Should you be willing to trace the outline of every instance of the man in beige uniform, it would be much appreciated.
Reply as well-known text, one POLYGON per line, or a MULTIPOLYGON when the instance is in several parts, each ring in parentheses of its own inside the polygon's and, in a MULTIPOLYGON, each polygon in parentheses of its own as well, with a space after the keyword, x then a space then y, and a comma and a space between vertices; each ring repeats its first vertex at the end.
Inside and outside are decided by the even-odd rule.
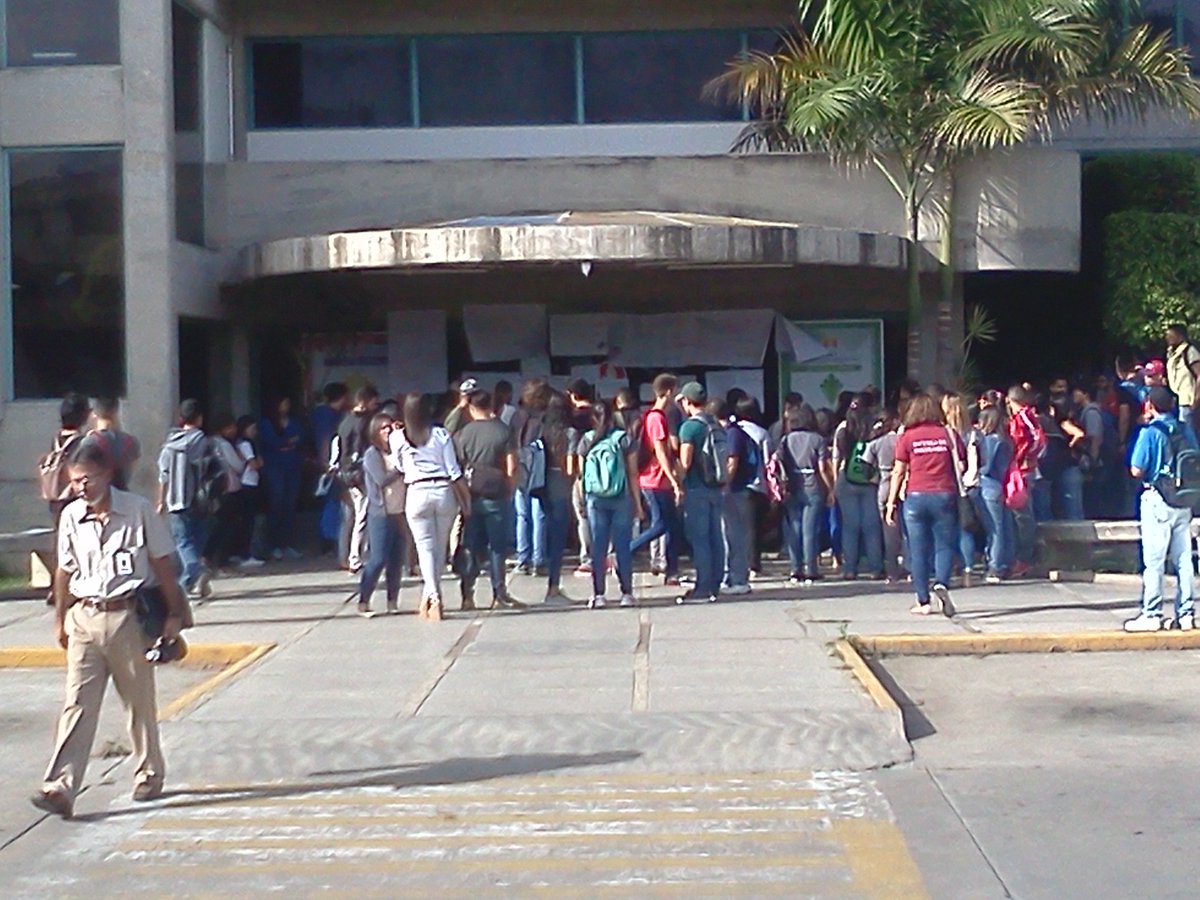
POLYGON ((163 521, 143 497, 112 488, 108 457, 97 443, 85 440, 70 462, 70 478, 79 498, 64 509, 58 532, 58 566, 55 576, 57 642, 67 651, 66 699, 57 730, 56 747, 41 790, 31 798, 36 807, 69 818, 86 770, 109 677, 113 679, 127 716, 136 763, 134 800, 150 801, 161 795, 165 769, 158 734, 154 673, 144 655, 149 645, 135 611, 135 594, 142 586, 160 585, 170 611, 163 630, 166 637, 177 637, 188 611, 174 575, 174 544, 163 521))

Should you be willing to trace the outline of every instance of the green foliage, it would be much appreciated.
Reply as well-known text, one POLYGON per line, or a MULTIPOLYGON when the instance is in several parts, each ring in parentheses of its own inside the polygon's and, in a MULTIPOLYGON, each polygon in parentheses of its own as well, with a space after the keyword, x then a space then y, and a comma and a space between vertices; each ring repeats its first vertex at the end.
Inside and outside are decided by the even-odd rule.
POLYGON ((1104 320, 1106 329, 1116 338, 1138 348, 1160 345, 1165 326, 1173 322, 1195 325, 1200 322, 1200 216, 1177 213, 1155 213, 1131 210, 1110 215, 1104 220, 1104 320))
POLYGON ((1177 213, 1200 215, 1200 157, 1181 153, 1127 153, 1098 158, 1086 163, 1083 172, 1084 191, 1092 206, 1092 213, 1100 218, 1117 211, 1134 210, 1153 213, 1177 213))

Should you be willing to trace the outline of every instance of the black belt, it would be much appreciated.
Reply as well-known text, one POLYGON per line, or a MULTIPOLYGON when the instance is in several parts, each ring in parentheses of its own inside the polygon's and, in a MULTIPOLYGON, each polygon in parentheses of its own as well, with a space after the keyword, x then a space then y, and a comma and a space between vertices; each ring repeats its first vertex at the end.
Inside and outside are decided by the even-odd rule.
POLYGON ((448 477, 430 477, 426 478, 417 479, 409 483, 409 485, 413 485, 427 483, 450 483, 451 479, 448 477))

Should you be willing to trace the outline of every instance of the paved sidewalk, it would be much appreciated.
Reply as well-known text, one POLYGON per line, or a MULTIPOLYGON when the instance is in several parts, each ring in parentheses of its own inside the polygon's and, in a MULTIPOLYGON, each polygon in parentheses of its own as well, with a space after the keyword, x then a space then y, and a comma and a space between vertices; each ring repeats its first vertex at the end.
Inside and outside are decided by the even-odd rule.
MULTIPOLYGON (((759 579, 752 595, 712 604, 675 606, 672 592, 639 575, 641 609, 539 609, 540 583, 515 577, 512 593, 535 604, 524 612, 453 612, 439 625, 412 616, 416 588, 405 590, 406 615, 365 620, 353 614, 352 581, 339 572, 268 573, 218 580, 216 597, 198 607, 193 644, 274 642, 274 651, 163 726, 170 794, 149 807, 129 803, 126 771, 80 797, 77 822, 44 821, 0 852, 0 874, 20 895, 157 890, 186 871, 186 892, 239 894, 284 885, 306 893, 322 887, 469 891, 484 886, 552 886, 572 891, 595 885, 696 885, 761 892, 801 884, 800 892, 880 896, 871 872, 897 872, 908 896, 921 896, 920 882, 870 771, 910 761, 912 752, 894 716, 875 707, 829 646, 844 633, 961 633, 976 630, 1114 630, 1132 604, 1132 589, 1113 585, 1008 584, 956 592, 960 614, 953 620, 911 617, 909 593, 861 581, 790 590, 780 579, 759 579)), ((35 603, 0 603, 0 647, 46 644, 50 613, 35 603)), ((567 590, 582 599, 588 583, 568 578, 567 590)), ((39 725, 49 729, 58 710, 50 707, 39 725)))

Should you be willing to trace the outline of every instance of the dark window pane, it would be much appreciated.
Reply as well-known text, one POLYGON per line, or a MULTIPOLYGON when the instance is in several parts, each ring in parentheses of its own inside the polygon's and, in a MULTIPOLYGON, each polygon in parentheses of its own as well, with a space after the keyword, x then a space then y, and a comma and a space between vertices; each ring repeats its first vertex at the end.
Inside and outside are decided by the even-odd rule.
POLYGON ((92 395, 120 396, 124 391, 122 196, 121 189, 121 153, 116 150, 90 151, 9 152, 10 186, 14 389, 16 398, 47 398, 75 390, 92 395))
POLYGON ((174 3, 172 8, 173 50, 174 119, 176 132, 194 132, 200 129, 201 104, 201 22, 198 17, 174 3))
POLYGON ((739 118, 739 111, 734 107, 722 107, 701 97, 705 83, 723 72, 726 65, 741 49, 740 33, 725 31, 697 32, 601 34, 586 36, 584 42, 585 120, 590 123, 707 121, 739 118))
POLYGON ((410 45, 406 39, 346 39, 276 42, 255 42, 252 46, 254 126, 260 128, 402 127, 411 125, 410 45))
POLYGON ((118 15, 118 0, 6 0, 2 5, 6 10, 5 27, 7 38, 7 65, 24 66, 94 64, 119 64, 118 15))
POLYGON ((782 39, 787 30, 785 25, 775 29, 757 29, 749 31, 747 35, 747 50, 770 53, 779 51, 782 47, 782 39))
POLYGON ((546 124, 572 123, 576 119, 574 39, 571 35, 494 35, 423 38, 418 45, 421 125, 456 126, 546 124))
POLYGON ((173 47, 175 186, 176 239, 199 245, 204 245, 205 219, 204 149, 202 126, 202 22, 196 15, 176 4, 172 10, 173 47))

